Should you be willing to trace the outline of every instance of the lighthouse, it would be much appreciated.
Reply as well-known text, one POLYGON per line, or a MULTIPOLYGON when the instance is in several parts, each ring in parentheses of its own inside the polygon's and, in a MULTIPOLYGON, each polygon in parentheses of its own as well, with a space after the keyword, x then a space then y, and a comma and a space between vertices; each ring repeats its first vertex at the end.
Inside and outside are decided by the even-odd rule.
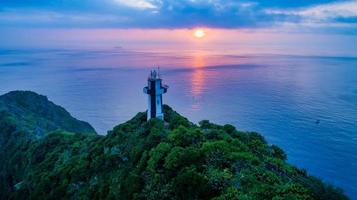
POLYGON ((149 120, 152 118, 157 118, 163 120, 164 120, 164 117, 162 105, 162 94, 166 93, 168 88, 168 86, 162 84, 162 80, 160 77, 160 72, 158 68, 158 71, 154 70, 151 71, 149 76, 148 79, 148 85, 143 89, 144 93, 148 94, 148 103, 147 120, 149 120))

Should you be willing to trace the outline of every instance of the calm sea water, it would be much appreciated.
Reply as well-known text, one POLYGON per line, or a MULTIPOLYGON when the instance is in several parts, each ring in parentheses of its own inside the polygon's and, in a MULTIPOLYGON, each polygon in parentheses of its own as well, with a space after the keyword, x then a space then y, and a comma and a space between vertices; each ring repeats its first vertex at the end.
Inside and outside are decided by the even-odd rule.
POLYGON ((84 50, 52 49, 0 50, 0 94, 13 90, 32 90, 45 95, 51 100, 63 106, 77 118, 90 122, 100 134, 104 134, 115 125, 123 122, 134 116, 137 112, 146 110, 147 98, 142 90, 146 83, 147 74, 154 64, 160 65, 164 82, 170 86, 168 93, 164 96, 164 102, 194 122, 207 119, 220 124, 231 123, 239 129, 261 132, 270 143, 279 145, 287 152, 290 162, 308 170, 312 174, 343 188, 353 199, 357 199, 357 58, 313 57, 266 55, 217 55, 204 52, 154 53, 127 51, 119 49, 84 50))

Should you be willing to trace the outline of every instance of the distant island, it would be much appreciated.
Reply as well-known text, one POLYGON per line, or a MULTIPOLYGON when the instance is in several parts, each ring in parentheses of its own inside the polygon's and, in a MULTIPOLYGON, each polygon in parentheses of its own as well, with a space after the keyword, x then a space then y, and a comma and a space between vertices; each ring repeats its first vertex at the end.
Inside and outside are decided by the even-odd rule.
POLYGON ((239 131, 232 125, 218 125, 205 120, 196 125, 166 105, 163 106, 164 120, 154 118, 147 120, 147 112, 139 113, 128 121, 115 127, 104 136, 98 135, 90 124, 73 118, 65 109, 52 103, 44 96, 28 91, 14 91, 0 96, 0 199, 121 199, 178 200, 203 199, 226 200, 306 200, 311 199, 322 200, 349 199, 341 190, 310 175, 304 170, 287 163, 287 155, 277 146, 268 144, 259 133, 239 131))

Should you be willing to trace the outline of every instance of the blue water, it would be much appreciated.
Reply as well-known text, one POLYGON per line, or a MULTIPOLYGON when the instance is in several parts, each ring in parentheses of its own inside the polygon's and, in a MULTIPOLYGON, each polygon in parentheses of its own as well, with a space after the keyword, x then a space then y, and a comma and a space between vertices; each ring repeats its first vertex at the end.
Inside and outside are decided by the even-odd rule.
POLYGON ((240 129, 261 132, 270 143, 279 145, 287 152, 290 162, 308 170, 311 174, 319 177, 344 189, 352 199, 357 199, 357 58, 347 58, 269 55, 219 55, 200 52, 187 52, 178 54, 137 52, 120 49, 81 50, 69 49, 41 49, 9 50, 2 49, 0 53, 0 94, 13 90, 32 90, 47 96, 54 102, 63 106, 76 117, 91 123, 99 133, 104 134, 115 125, 126 121, 138 112, 146 109, 147 99, 142 90, 146 82, 147 75, 153 64, 161 65, 163 80, 170 88, 163 101, 194 122, 207 119, 220 124, 231 123, 240 129))

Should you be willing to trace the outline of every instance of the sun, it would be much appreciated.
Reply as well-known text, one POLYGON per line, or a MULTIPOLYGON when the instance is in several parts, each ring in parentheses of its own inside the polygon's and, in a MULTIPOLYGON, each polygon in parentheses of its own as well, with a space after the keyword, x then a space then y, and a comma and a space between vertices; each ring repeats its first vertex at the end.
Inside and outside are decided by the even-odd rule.
POLYGON ((206 33, 204 30, 200 29, 198 29, 194 30, 194 34, 193 32, 194 37, 198 38, 202 38, 205 37, 206 33))

